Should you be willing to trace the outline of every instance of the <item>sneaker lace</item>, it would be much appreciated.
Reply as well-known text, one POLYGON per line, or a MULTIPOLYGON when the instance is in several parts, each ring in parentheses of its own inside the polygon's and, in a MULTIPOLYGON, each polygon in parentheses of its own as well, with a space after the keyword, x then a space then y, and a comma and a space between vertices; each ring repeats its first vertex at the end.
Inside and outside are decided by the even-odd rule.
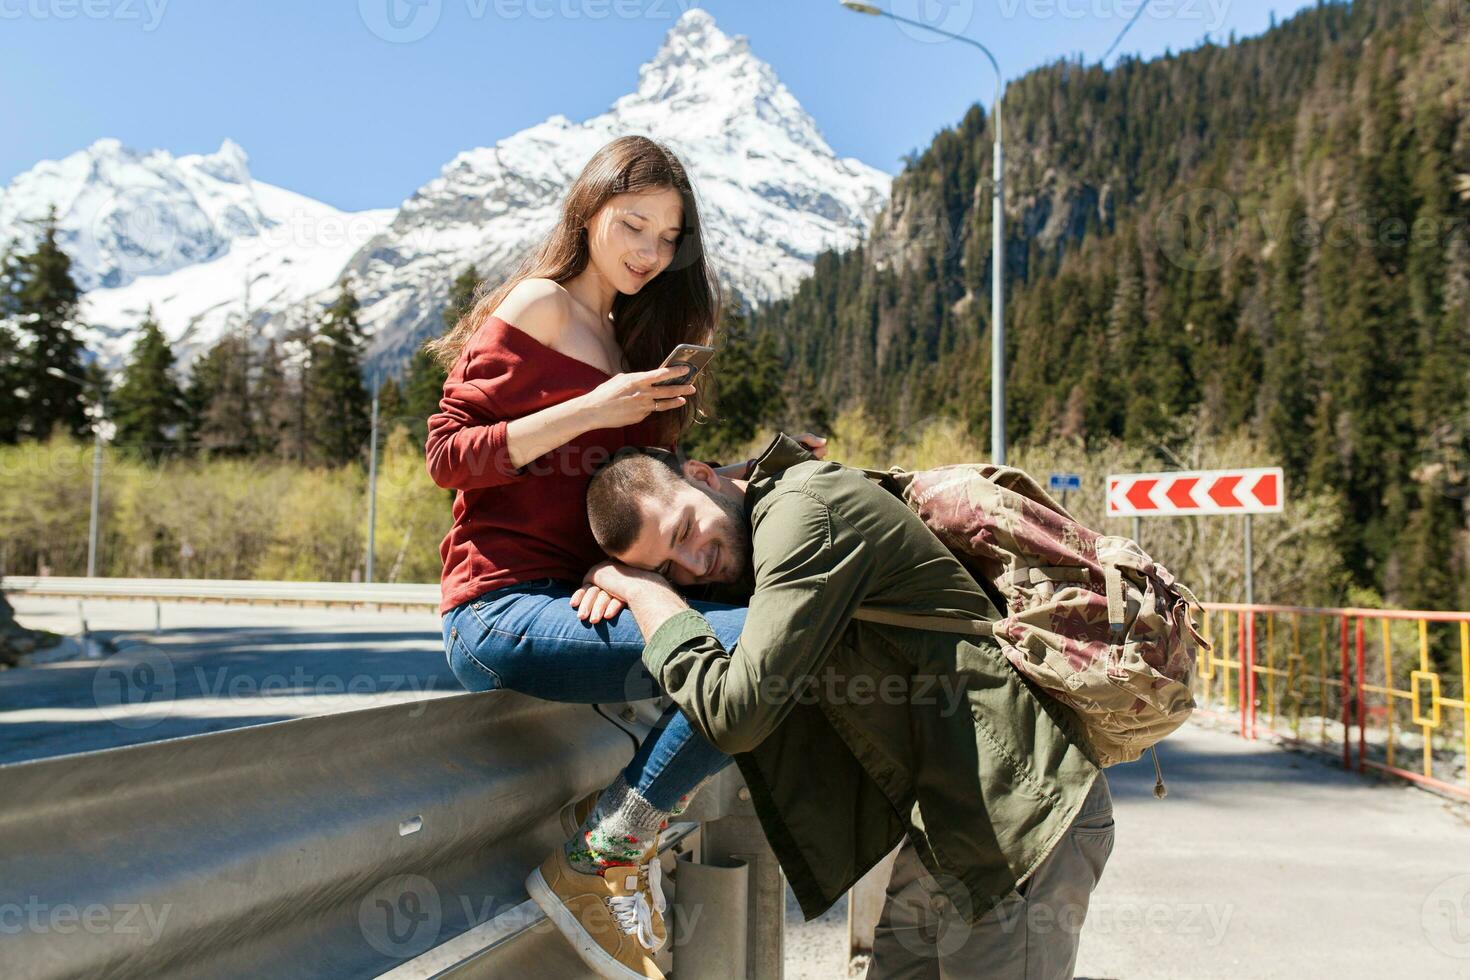
POLYGON ((667 906, 661 883, 662 873, 662 866, 656 855, 652 860, 641 866, 639 871, 644 873, 647 890, 653 899, 653 905, 661 916, 666 910, 667 906))
POLYGON ((652 951, 657 951, 660 944, 653 930, 653 912, 655 908, 661 914, 667 909, 661 886, 662 868, 657 858, 637 867, 640 886, 634 894, 609 898, 608 904, 619 926, 626 934, 635 935, 640 944, 652 951), (641 886, 646 882, 647 888, 641 886))

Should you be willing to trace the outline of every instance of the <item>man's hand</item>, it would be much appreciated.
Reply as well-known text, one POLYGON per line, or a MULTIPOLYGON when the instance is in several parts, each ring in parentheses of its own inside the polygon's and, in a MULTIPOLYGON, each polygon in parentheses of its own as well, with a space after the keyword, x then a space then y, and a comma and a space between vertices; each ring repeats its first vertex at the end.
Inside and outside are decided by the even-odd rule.
POLYGON ((615 609, 627 608, 633 613, 646 642, 667 619, 689 607, 665 577, 653 572, 637 569, 616 561, 607 561, 592 567, 584 576, 583 587, 575 591, 570 601, 578 610, 579 618, 595 623, 618 614, 609 610, 609 604, 616 603, 615 609), (599 614, 597 607, 600 602, 603 606, 599 614))
POLYGON ((585 585, 576 590, 570 600, 572 606, 576 607, 578 616, 580 620, 596 624, 604 620, 614 619, 625 607, 623 600, 596 586, 585 585))
POLYGON ((665 579, 655 573, 640 570, 616 561, 605 561, 593 567, 585 574, 582 587, 576 590, 570 598, 571 605, 577 608, 579 619, 595 624, 615 617, 626 607, 631 596, 641 586, 661 586, 673 592, 665 579))

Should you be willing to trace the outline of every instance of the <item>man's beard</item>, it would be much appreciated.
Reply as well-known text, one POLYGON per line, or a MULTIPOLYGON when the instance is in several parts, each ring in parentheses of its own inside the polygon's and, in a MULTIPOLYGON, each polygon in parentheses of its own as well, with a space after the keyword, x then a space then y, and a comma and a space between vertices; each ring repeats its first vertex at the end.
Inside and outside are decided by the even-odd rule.
POLYGON ((746 523, 744 501, 701 487, 723 511, 723 519, 720 524, 720 543, 724 552, 728 556, 726 560, 725 577, 729 582, 737 582, 743 577, 750 562, 750 533, 746 523))

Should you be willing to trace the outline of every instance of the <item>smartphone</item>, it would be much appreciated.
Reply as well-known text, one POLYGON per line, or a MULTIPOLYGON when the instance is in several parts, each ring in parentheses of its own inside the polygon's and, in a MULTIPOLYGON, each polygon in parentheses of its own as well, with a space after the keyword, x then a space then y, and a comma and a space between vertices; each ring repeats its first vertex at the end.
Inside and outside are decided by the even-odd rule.
POLYGON ((685 367, 687 372, 681 377, 677 377, 657 384, 656 386, 675 386, 688 384, 697 376, 699 372, 716 354, 716 348, 693 344, 678 344, 666 358, 661 367, 685 367))

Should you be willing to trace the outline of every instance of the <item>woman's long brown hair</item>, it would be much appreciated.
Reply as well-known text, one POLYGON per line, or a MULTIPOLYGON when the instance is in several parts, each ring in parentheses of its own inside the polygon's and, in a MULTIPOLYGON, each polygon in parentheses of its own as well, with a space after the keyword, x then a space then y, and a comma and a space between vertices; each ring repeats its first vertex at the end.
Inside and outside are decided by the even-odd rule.
MULTIPOLYGON (((585 270, 590 258, 586 226, 609 199, 617 194, 676 189, 682 198, 683 224, 672 263, 635 294, 616 294, 612 309, 615 333, 633 371, 653 370, 678 343, 710 344, 720 315, 721 293, 706 261, 696 199, 686 171, 674 153, 656 141, 642 136, 622 136, 607 143, 591 158, 567 192, 557 224, 536 250, 500 286, 485 294, 485 283, 480 283, 478 299, 448 333, 424 346, 450 372, 471 338, 519 281, 541 277, 563 284, 585 270)), ((675 442, 697 416, 707 415, 704 384, 694 398, 682 408, 658 413, 665 442, 675 442)))

